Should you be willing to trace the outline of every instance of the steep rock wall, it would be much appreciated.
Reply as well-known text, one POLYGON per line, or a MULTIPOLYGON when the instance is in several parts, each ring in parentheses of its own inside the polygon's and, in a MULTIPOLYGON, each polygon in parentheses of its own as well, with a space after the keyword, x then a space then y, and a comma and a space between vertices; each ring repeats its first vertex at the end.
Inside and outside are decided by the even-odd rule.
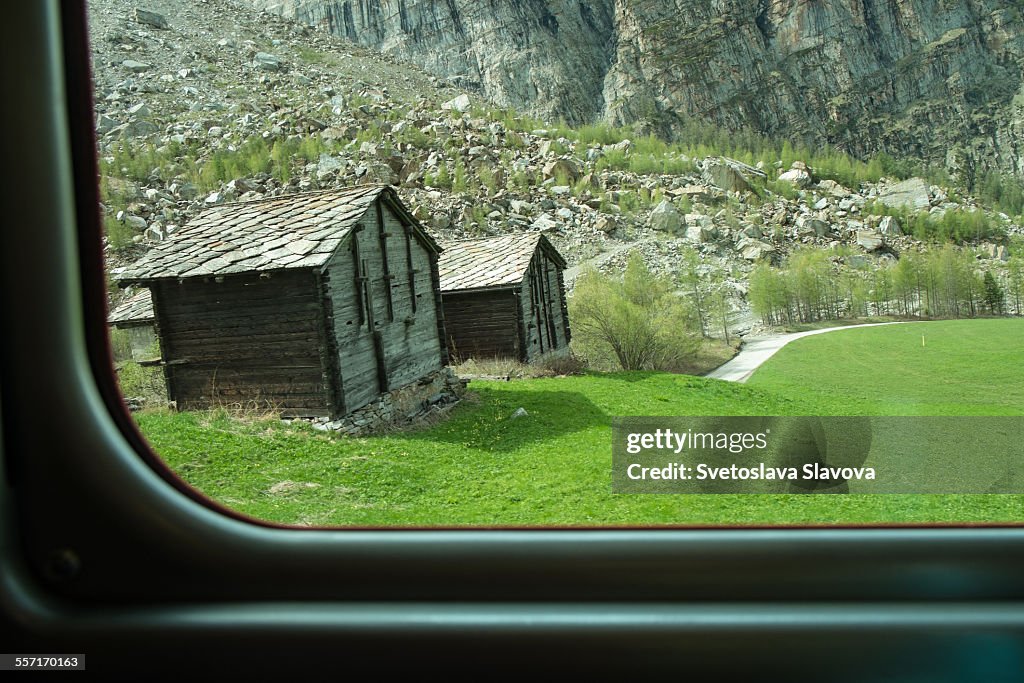
POLYGON ((614 54, 614 10, 612 0, 490 0, 479 2, 468 0, 253 0, 257 7, 326 28, 332 33, 403 58, 461 86, 480 91, 498 105, 560 117, 574 124, 594 119, 603 111, 603 81, 614 54))
POLYGON ((355 42, 395 54, 465 87, 478 89, 496 103, 575 123, 601 119, 617 123, 644 121, 667 132, 681 132, 689 119, 834 145, 863 156, 883 149, 896 156, 918 158, 941 164, 969 179, 979 170, 992 168, 1024 174, 1024 97, 1021 68, 1024 58, 1024 20, 1014 0, 553 0, 440 0, 251 0, 259 7, 322 26, 355 42))

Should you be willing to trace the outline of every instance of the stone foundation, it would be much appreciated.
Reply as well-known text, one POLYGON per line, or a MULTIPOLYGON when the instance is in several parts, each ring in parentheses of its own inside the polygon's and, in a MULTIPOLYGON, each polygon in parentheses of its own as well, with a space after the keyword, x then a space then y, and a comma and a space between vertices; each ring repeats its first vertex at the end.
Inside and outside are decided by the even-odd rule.
POLYGON ((460 379, 450 368, 445 367, 418 380, 381 396, 369 404, 337 420, 330 421, 326 418, 320 418, 314 422, 314 428, 324 431, 337 431, 355 436, 396 430, 420 424, 429 424, 432 419, 438 417, 454 407, 465 393, 467 381, 460 379))

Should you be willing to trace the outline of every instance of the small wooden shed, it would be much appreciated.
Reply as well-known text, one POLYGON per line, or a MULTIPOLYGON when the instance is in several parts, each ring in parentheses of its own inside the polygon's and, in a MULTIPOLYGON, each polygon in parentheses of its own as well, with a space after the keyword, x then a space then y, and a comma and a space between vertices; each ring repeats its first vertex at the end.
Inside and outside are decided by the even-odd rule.
POLYGON ((214 207, 205 211, 120 274, 119 284, 149 287, 169 397, 181 409, 204 408, 220 404, 270 407, 285 415, 342 417, 384 394, 417 381, 447 365, 438 271, 439 247, 388 186, 367 186, 345 190, 297 194, 214 207))
POLYGON ((131 353, 132 359, 136 361, 152 360, 153 349, 157 342, 154 327, 154 318, 150 290, 143 288, 116 307, 108 316, 108 321, 111 326, 126 332, 131 353))
POLYGON ((461 360, 483 357, 506 357, 529 363, 545 354, 566 350, 571 339, 563 278, 566 261, 541 233, 521 233, 492 238, 447 243, 440 260, 440 281, 445 314, 449 356, 461 360))

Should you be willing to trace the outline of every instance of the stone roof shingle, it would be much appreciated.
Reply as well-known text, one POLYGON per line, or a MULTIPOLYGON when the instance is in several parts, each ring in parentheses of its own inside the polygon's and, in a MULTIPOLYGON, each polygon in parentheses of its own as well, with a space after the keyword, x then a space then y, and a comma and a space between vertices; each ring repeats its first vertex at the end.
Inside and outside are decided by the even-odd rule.
POLYGON ((363 215, 383 192, 400 206, 397 196, 389 186, 367 185, 343 190, 293 194, 247 202, 228 204, 207 209, 164 241, 157 243, 144 256, 120 273, 118 280, 122 285, 164 278, 182 278, 223 275, 247 272, 323 266, 363 215))
POLYGON ((439 261, 440 288, 442 292, 449 291, 477 289, 517 285, 523 281, 534 254, 540 245, 560 267, 565 268, 565 261, 541 233, 518 233, 492 238, 446 242, 439 261))
POLYGON ((110 312, 108 320, 110 324, 126 326, 149 324, 155 320, 152 303, 151 292, 147 287, 140 291, 123 302, 110 312))

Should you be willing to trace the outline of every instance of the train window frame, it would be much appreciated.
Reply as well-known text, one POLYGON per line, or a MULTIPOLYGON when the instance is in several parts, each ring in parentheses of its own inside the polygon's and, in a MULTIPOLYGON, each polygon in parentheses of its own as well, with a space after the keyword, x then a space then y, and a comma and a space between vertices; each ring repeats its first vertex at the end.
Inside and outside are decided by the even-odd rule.
MULTIPOLYGON (((670 670, 688 661, 689 670, 738 671, 790 664, 799 651, 798 673, 843 662, 843 675, 877 671, 878 662, 909 672, 924 664, 939 675, 986 672, 994 660, 1023 668, 1019 643, 1024 632, 1024 530, 1010 527, 897 528, 539 529, 295 529, 251 520, 211 502, 182 483, 147 446, 120 400, 109 359, 105 305, 84 3, 49 0, 13 6, 0 34, 20 60, 0 66, 9 103, 0 116, 11 137, 4 152, 7 165, 20 165, 0 186, 6 215, 0 241, 0 353, 0 455, 4 484, 0 489, 0 622, 14 630, 17 647, 65 647, 108 655, 104 665, 115 670, 161 661, 166 668, 192 666, 194 657, 265 650, 312 656, 339 651, 358 661, 407 653, 393 668, 445 657, 525 668, 520 648, 557 657, 572 670, 670 670)), ((227 670, 294 672, 302 663, 235 658, 227 670)))

